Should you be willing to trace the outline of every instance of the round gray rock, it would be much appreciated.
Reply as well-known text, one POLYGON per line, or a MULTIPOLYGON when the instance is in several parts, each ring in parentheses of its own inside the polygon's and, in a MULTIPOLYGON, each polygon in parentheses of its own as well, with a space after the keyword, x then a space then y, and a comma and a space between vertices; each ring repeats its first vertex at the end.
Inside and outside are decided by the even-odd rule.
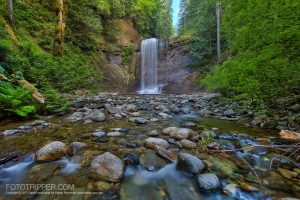
POLYGON ((84 120, 84 121, 89 119, 95 122, 100 122, 105 121, 105 117, 104 112, 103 114, 100 110, 96 110, 94 111, 82 119, 84 120))
POLYGON ((84 143, 80 142, 72 142, 69 146, 67 150, 68 154, 71 156, 75 155, 78 151, 78 150, 83 148, 88 146, 84 143))
POLYGON ((169 144, 166 140, 158 138, 148 137, 150 138, 148 138, 144 141, 144 145, 146 148, 150 148, 154 149, 155 147, 155 145, 157 145, 165 148, 169 148, 169 144))
POLYGON ((138 124, 145 124, 149 121, 143 118, 135 118, 135 122, 138 124))
POLYGON ((169 127, 164 129, 163 128, 162 134, 165 135, 170 135, 171 132, 176 130, 179 128, 175 127, 169 127))
POLYGON ((56 160, 60 159, 63 156, 67 153, 67 147, 64 143, 59 141, 56 141, 49 144, 38 150, 35 154, 35 161, 38 162, 44 162, 56 160))
POLYGON ((108 136, 115 137, 122 136, 122 133, 120 132, 110 132, 106 135, 108 136))
POLYGON ((94 158, 92 162, 91 161, 91 166, 89 171, 87 175, 95 180, 99 180, 116 182, 120 180, 123 176, 125 171, 125 163, 120 159, 114 155, 108 152, 105 153, 100 155, 94 158))
POLYGON ((91 136, 100 138, 106 136, 106 133, 102 131, 98 131, 91 134, 93 135, 91 136))
POLYGON ((190 173, 196 174, 203 171, 206 167, 204 163, 198 158, 194 156, 187 153, 182 153, 178 154, 178 162, 176 168, 179 170, 184 171, 190 173))
POLYGON ((197 148, 197 144, 189 140, 184 139, 180 141, 180 144, 185 148, 192 149, 197 148))
POLYGON ((201 190, 208 191, 206 192, 211 192, 216 191, 221 189, 221 185, 220 181, 216 175, 214 174, 202 174, 198 175, 196 180, 197 184, 201 190))
POLYGON ((185 139, 187 139, 192 135, 193 131, 193 130, 186 128, 179 128, 174 130, 170 133, 170 137, 176 139, 180 140, 185 139))

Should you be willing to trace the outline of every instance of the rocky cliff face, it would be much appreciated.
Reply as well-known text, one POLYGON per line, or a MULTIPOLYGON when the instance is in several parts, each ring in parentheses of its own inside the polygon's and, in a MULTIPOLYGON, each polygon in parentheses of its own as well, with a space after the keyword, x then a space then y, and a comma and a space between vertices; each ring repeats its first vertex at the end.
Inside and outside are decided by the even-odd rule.
MULTIPOLYGON (((192 93, 197 86, 198 85, 192 81, 196 78, 192 65, 191 67, 192 57, 189 53, 189 42, 180 40, 179 38, 172 38, 165 40, 159 39, 158 62, 158 83, 162 88, 162 93, 173 93, 177 94, 182 93, 192 93)), ((130 93, 134 93, 136 91, 140 89, 140 66, 138 65, 135 71, 135 80, 132 87, 129 90, 130 93)), ((136 63, 137 64, 141 63, 136 63)))
POLYGON ((134 81, 139 75, 140 66, 139 61, 139 45, 142 39, 138 32, 134 29, 130 21, 125 19, 119 21, 122 24, 120 32, 115 43, 108 44, 104 51, 98 53, 98 61, 103 73, 101 78, 102 82, 102 91, 107 92, 127 93, 128 87, 130 87, 134 81))
POLYGON ((194 88, 196 88, 196 84, 192 82, 194 76, 193 73, 193 68, 191 65, 192 57, 189 53, 189 42, 183 41, 178 38, 170 38, 167 46, 163 49, 159 49, 158 64, 158 83, 164 85, 162 89, 162 93, 188 93, 193 92, 194 88))

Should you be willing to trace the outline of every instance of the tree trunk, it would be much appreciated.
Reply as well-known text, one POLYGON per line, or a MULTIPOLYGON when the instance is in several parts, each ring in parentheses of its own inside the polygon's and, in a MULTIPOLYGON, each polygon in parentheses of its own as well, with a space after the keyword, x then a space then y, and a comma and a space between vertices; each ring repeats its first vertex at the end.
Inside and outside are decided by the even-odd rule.
POLYGON ((55 33, 54 44, 53 55, 56 56, 61 56, 63 55, 64 35, 64 31, 66 23, 66 19, 68 8, 68 0, 56 0, 57 2, 57 22, 55 28, 55 33))
POLYGON ((14 13, 13 4, 13 0, 5 0, 5 6, 7 9, 8 11, 9 9, 9 15, 10 23, 13 24, 14 22, 14 13))
POLYGON ((217 9, 216 7, 217 24, 217 48, 218 60, 218 64, 222 63, 221 62, 221 52, 220 37, 220 25, 221 21, 220 23, 221 19, 220 21, 221 13, 220 2, 217 2, 216 5, 217 9))

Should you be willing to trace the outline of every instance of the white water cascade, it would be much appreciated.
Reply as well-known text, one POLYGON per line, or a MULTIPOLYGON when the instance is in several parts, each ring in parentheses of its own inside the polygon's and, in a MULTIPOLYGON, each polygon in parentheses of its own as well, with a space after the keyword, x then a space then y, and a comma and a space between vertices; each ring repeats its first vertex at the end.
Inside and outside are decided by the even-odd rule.
POLYGON ((158 40, 154 38, 150 38, 152 39, 147 39, 142 41, 141 48, 141 90, 137 92, 140 94, 159 94, 161 93, 160 88, 157 82, 157 58, 158 40))

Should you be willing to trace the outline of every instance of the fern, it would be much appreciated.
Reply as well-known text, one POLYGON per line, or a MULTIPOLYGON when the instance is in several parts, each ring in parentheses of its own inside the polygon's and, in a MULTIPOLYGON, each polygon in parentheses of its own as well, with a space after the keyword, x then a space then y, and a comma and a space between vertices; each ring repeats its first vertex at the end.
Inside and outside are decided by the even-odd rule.
POLYGON ((29 114, 33 114, 37 111, 36 110, 35 106, 29 105, 32 104, 33 99, 31 95, 31 91, 24 90, 23 88, 15 86, 13 84, 5 82, 0 81, 0 111, 5 111, 9 113, 13 113, 23 117, 27 117, 29 114))

